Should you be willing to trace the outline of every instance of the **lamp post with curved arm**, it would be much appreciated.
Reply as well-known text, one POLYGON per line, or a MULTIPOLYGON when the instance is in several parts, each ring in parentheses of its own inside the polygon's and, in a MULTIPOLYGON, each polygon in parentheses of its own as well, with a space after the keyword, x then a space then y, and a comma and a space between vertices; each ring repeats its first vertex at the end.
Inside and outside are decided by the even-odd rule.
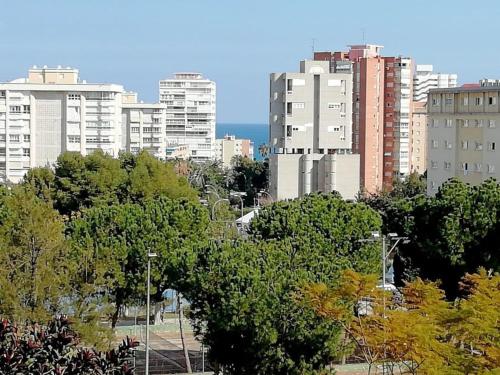
POLYGON ((213 204, 212 209, 212 221, 216 220, 215 219, 215 209, 218 203, 219 203, 224 201, 229 202, 229 200, 225 198, 221 198, 219 199, 213 204))
POLYGON ((204 186, 206 188, 207 192, 207 193, 211 193, 215 195, 218 198, 216 199, 221 199, 220 195, 217 192, 217 191, 214 186, 208 184, 204 186))

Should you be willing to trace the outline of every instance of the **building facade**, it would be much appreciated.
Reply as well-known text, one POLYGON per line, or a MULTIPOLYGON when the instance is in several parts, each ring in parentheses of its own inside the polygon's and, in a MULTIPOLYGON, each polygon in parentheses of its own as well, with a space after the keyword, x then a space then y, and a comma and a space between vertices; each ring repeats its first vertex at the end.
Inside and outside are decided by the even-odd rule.
POLYGON ((430 91, 428 102, 428 133, 427 190, 429 195, 434 195, 442 184, 450 178, 456 177, 465 182, 473 184, 478 184, 491 177, 500 179, 500 156, 498 155, 500 142, 500 81, 483 80, 478 88, 473 86, 443 89, 434 89, 430 91))
POLYGON ((70 68, 33 68, 29 70, 28 78, 19 79, 6 83, 0 83, 0 181, 19 182, 30 168, 42 166, 51 166, 63 151, 76 151, 86 155, 98 149, 117 157, 122 145, 122 116, 121 112, 123 87, 115 84, 89 84, 79 81, 78 70, 70 68))
POLYGON ((222 161, 223 166, 227 167, 231 166, 231 162, 235 156, 240 156, 248 158, 253 161, 254 155, 254 145, 252 141, 248 139, 238 139, 233 135, 225 135, 224 138, 216 140, 216 159, 222 161))
POLYGON ((411 172, 415 172, 422 175, 427 169, 426 157, 427 159, 427 107, 426 103, 413 101, 411 129, 412 133, 411 140, 411 172))
POLYGON ((159 159, 166 159, 166 104, 147 104, 138 102, 136 93, 127 92, 122 95, 122 149, 123 149, 135 154, 144 149, 159 159))
POLYGON ((449 88, 456 87, 458 78, 456 74, 433 73, 433 65, 425 65, 417 64, 415 70, 413 80, 413 101, 426 103, 427 101, 428 93, 430 89, 439 88, 449 88))
MULTIPOLYGON (((189 149, 189 157, 195 161, 203 161, 215 159, 216 106, 216 87, 215 82, 205 79, 200 73, 176 73, 172 79, 167 79, 159 81, 159 99, 161 103, 166 105, 166 136, 167 150, 175 151, 185 148, 189 149)), ((167 158, 172 155, 167 151, 167 158)))
POLYGON ((352 154, 352 70, 341 73, 330 73, 330 62, 320 61, 301 61, 299 73, 272 73, 270 77, 270 145, 271 149, 270 162, 270 194, 278 200, 300 197, 313 192, 325 192, 338 191, 345 199, 352 199, 359 193, 359 155, 352 154))
POLYGON ((398 57, 385 57, 381 55, 382 46, 376 45, 351 45, 348 52, 318 52, 314 53, 314 59, 330 61, 330 70, 334 73, 341 62, 351 61, 353 65, 353 151, 360 154, 360 183, 364 192, 373 194, 385 189, 390 189, 394 179, 404 176, 410 172, 411 106, 412 78, 411 74, 413 62, 410 58, 398 57))

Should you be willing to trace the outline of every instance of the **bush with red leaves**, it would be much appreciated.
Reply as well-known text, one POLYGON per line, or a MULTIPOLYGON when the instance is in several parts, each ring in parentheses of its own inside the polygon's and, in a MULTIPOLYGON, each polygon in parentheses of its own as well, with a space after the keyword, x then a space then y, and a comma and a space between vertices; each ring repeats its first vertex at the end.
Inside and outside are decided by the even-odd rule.
POLYGON ((71 328, 68 319, 64 317, 55 319, 45 326, 37 324, 15 325, 7 320, 0 321, 0 375, 14 374, 57 375, 134 375, 134 370, 131 365, 133 358, 133 347, 138 346, 136 342, 127 337, 118 348, 107 352, 99 352, 95 350, 78 346, 79 341, 77 335, 71 328))

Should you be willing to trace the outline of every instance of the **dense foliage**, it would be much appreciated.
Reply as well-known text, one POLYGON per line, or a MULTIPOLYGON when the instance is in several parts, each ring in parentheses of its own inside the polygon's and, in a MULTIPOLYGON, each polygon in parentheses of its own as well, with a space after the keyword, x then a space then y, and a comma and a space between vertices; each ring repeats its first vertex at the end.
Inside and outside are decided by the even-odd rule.
POLYGON ((65 152, 58 157, 55 166, 55 172, 48 168, 35 168, 28 173, 24 180, 24 184, 31 187, 38 196, 47 198, 52 200, 55 208, 62 214, 70 215, 83 208, 99 205, 106 205, 127 202, 137 202, 143 199, 165 196, 172 198, 185 198, 193 200, 197 197, 195 190, 190 187, 186 179, 177 175, 172 164, 158 160, 145 151, 136 156, 126 153, 116 159, 98 150, 90 155, 84 156, 76 152, 65 152))
POLYGON ((133 354, 132 349, 138 344, 127 338, 117 349, 106 352, 99 352, 93 349, 79 346, 79 339, 77 333, 73 331, 67 319, 63 317, 49 321, 47 326, 35 324, 15 325, 6 320, 0 321, 0 374, 22 374, 43 375, 47 374, 62 375, 131 375, 135 372, 132 366, 133 354))
POLYGON ((377 214, 365 205, 345 202, 339 196, 331 195, 312 195, 300 200, 276 203, 263 209, 252 228, 252 232, 248 240, 218 242, 205 247, 201 246, 183 265, 185 278, 179 280, 179 287, 191 302, 192 316, 196 329, 210 349, 210 358, 228 374, 295 374, 314 373, 324 368, 337 354, 337 343, 340 331, 337 325, 319 318, 312 311, 296 304, 293 296, 302 284, 321 281, 334 284, 341 270, 347 266, 365 272, 378 268, 377 245, 356 242, 378 228, 381 222, 377 214))
POLYGON ((403 299, 396 304, 389 294, 376 288, 377 276, 364 276, 351 271, 344 272, 342 282, 331 289, 324 284, 315 284, 306 286, 301 293, 302 302, 313 307, 320 316, 330 319, 343 327, 346 339, 342 342, 343 350, 348 351, 354 349, 363 361, 370 364, 369 374, 376 364, 385 364, 390 373, 433 374, 495 374, 500 370, 500 331, 499 327, 500 315, 500 275, 489 276, 483 269, 477 274, 467 274, 462 281, 463 297, 453 303, 444 301, 444 292, 437 287, 436 283, 427 283, 418 278, 413 282, 406 283, 403 289, 403 299))
POLYGON ((427 197, 423 195, 406 196, 400 195, 371 197, 365 202, 380 212, 384 220, 385 232, 393 232, 409 237, 410 243, 400 246, 395 262, 396 275, 401 285, 404 280, 411 280, 418 276, 424 279, 441 280, 444 289, 450 299, 458 295, 458 281, 467 273, 474 273, 480 266, 500 273, 500 187, 495 180, 491 179, 477 186, 472 186, 457 180, 451 180, 443 184, 435 196, 427 197))
POLYGON ((80 268, 72 275, 73 289, 78 290, 79 300, 82 306, 88 306, 90 301, 113 304, 112 325, 116 324, 120 309, 126 304, 143 303, 146 290, 146 269, 148 252, 156 253, 158 257, 152 258, 152 270, 153 300, 161 300, 162 292, 171 286, 171 278, 177 277, 176 265, 178 258, 183 256, 191 249, 192 243, 205 238, 208 225, 208 213, 201 205, 184 200, 174 200, 164 197, 154 199, 147 199, 139 203, 130 203, 96 207, 84 210, 79 218, 70 223, 68 230, 72 245, 70 259, 80 264, 80 268))

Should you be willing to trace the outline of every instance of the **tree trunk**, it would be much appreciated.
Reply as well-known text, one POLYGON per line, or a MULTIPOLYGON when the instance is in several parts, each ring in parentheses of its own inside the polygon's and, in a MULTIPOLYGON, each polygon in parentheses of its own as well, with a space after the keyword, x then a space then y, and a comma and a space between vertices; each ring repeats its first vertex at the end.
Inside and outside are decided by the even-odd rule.
POLYGON ((192 373, 191 365, 190 362, 189 353, 185 343, 185 339, 183 329, 183 308, 181 302, 181 295, 179 292, 177 295, 178 310, 179 326, 182 345, 186 364, 186 369, 187 373, 192 373))
POLYGON ((111 328, 114 329, 116 325, 119 315, 119 313, 121 308, 121 304, 116 303, 115 310, 112 316, 111 324, 111 328))

